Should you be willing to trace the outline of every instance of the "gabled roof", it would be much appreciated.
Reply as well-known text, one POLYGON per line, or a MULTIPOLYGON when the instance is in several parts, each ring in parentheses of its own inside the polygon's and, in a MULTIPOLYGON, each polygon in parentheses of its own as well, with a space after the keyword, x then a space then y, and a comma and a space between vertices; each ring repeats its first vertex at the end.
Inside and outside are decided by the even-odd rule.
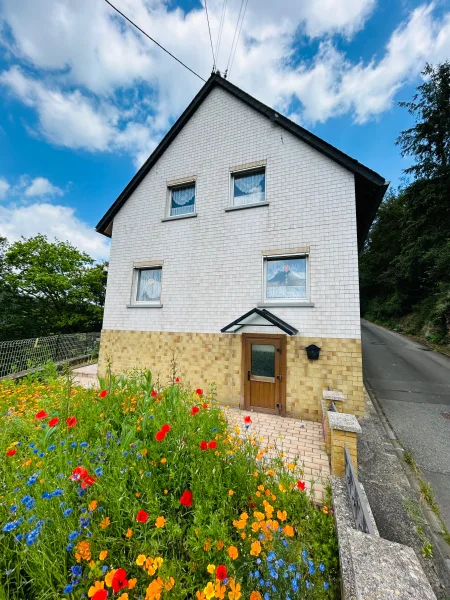
POLYGON ((219 87, 240 100, 267 118, 348 170, 355 175, 356 210, 357 214, 358 245, 361 249, 380 203, 389 184, 379 174, 358 162, 322 139, 262 103, 214 72, 183 113, 170 129, 150 156, 121 193, 96 226, 98 232, 111 238, 111 228, 114 217, 189 120, 201 104, 215 87, 219 87))
POLYGON ((223 333, 227 332, 234 333, 245 326, 253 326, 262 327, 273 326, 277 327, 289 335, 294 335, 298 333, 298 330, 281 319, 272 313, 264 309, 262 310, 254 308, 226 326, 221 329, 223 333))

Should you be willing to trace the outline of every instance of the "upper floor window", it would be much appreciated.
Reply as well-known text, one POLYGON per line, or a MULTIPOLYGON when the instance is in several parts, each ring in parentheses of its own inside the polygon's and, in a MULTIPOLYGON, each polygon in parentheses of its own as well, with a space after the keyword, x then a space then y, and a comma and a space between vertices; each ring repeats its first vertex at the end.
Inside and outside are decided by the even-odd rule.
POLYGON ((170 194, 170 216, 179 216, 189 214, 195 212, 195 183, 193 182, 169 188, 170 194))
POLYGON ((265 202, 265 168, 258 168, 260 169, 255 169, 232 173, 232 202, 233 206, 241 206, 265 202))
POLYGON ((162 268, 160 267, 150 268, 140 268, 136 270, 136 302, 153 302, 157 303, 160 302, 161 296, 161 286, 162 268))
POLYGON ((265 282, 264 287, 265 291, 264 293, 266 301, 306 301, 308 298, 307 273, 307 256, 288 256, 284 257, 277 256, 264 258, 264 276, 265 282))

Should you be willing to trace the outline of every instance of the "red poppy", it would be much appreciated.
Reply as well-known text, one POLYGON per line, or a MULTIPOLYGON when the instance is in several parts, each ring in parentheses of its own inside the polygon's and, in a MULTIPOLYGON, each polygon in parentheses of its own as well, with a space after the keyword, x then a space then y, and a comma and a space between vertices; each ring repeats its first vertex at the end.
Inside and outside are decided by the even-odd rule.
POLYGON ((192 506, 193 500, 193 496, 191 491, 189 490, 185 490, 187 491, 184 491, 180 499, 180 503, 184 506, 188 507, 192 506))
POLYGON ((140 510, 137 515, 136 517, 136 521, 142 523, 146 523, 149 517, 149 515, 146 511, 142 510, 140 510))
POLYGON ((108 596, 108 591, 105 589, 101 589, 97 591, 96 591, 94 595, 92 596, 91 600, 106 600, 106 599, 108 596))
POLYGON ((77 425, 77 420, 75 416, 73 416, 66 419, 66 421, 68 428, 71 428, 77 425))
POLYGON ((163 441, 166 435, 166 432, 162 430, 160 430, 155 434, 155 438, 157 442, 163 441))
POLYGON ((105 390, 103 390, 97 395, 101 398, 103 398, 107 396, 108 392, 105 390))
POLYGON ((206 403, 202 405, 203 410, 204 409, 208 409, 208 403, 207 405, 206 403))
POLYGON ((53 427, 57 425, 59 422, 59 418, 57 417, 55 417, 51 419, 50 420, 48 423, 49 427, 53 427))
POLYGON ((179 383, 180 382, 180 378, 178 377, 175 378, 175 383, 179 383))
POLYGON ((300 489, 302 491, 306 490, 305 489, 305 482, 301 481, 297 481, 297 485, 298 489, 300 489))
POLYGON ((127 575, 125 570, 121 568, 118 568, 114 574, 112 581, 112 588, 114 592, 115 593, 124 588, 128 586, 128 580, 126 579, 126 575, 127 575))
POLYGON ((207 450, 208 446, 207 442, 206 441, 202 441, 199 445, 200 449, 204 451, 207 450))
POLYGON ((216 449, 217 445, 216 441, 213 440, 209 442, 208 447, 210 449, 216 449))
POLYGON ((197 406, 193 406, 191 409, 191 415, 196 415, 199 411, 200 410, 197 406))
POLYGON ((75 468, 74 468, 71 475, 70 479, 74 481, 77 480, 83 480, 88 477, 88 472, 83 466, 79 466, 75 468))
POLYGON ((216 577, 221 581, 225 580, 228 576, 227 573, 226 566, 222 565, 219 565, 216 570, 216 577))
POLYGON ((81 487, 83 489, 84 489, 89 486, 89 487, 93 485, 95 483, 96 479, 93 477, 89 475, 87 476, 86 476, 82 482, 81 487))
POLYGON ((161 432, 167 433, 171 430, 171 426, 168 424, 164 424, 161 429, 161 432))
POLYGON ((152 388, 151 395, 153 397, 157 397, 158 395, 158 393, 153 389, 152 388))
POLYGON ((41 420, 47 417, 49 415, 43 410, 42 410, 37 413, 36 412, 35 418, 39 420, 41 420))
POLYGON ((203 390, 199 388, 197 389, 196 389, 195 393, 200 396, 203 395, 203 390))
POLYGON ((9 456, 14 456, 16 454, 17 450, 16 448, 13 448, 6 451, 6 455, 9 456))
POLYGON ((245 416, 244 418, 244 422, 249 424, 252 423, 251 417, 249 416, 245 416))

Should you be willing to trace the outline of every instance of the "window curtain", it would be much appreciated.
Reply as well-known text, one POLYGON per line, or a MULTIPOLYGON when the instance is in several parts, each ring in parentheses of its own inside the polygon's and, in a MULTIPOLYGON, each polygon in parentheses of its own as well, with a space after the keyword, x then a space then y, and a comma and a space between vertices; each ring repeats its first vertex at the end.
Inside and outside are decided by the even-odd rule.
POLYGON ((148 302, 160 300, 161 290, 161 281, 162 269, 141 269, 138 273, 138 281, 136 301, 148 302))
POLYGON ((251 204, 264 201, 265 197, 265 173, 256 173, 245 176, 235 177, 234 180, 234 205, 240 205, 251 204))
POLYGON ((195 196, 195 186, 190 186, 192 187, 188 187, 177 189, 172 189, 171 214, 173 216, 180 215, 194 212, 195 196))
POLYGON ((307 290, 306 287, 306 258, 293 258, 295 259, 266 260, 266 298, 271 299, 306 299, 307 290))

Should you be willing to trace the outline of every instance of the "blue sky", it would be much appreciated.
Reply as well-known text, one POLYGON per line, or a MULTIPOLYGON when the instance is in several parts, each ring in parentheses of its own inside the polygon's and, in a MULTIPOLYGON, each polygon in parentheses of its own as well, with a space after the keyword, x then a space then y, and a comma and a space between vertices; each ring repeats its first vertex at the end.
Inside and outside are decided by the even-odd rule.
MULTIPOLYGON (((67 239, 96 258, 108 258, 108 241, 92 229, 203 83, 119 19, 103 0, 0 0, 0 234, 12 240, 42 232, 52 238, 67 239)), ((444 3, 409 0, 317 0, 306 2, 249 0, 229 75, 230 81, 282 112, 398 185, 409 160, 401 158, 395 140, 400 130, 412 125, 410 116, 396 105, 400 99, 411 99, 425 61, 438 62, 450 58, 450 7, 444 3)), ((114 4, 206 79, 213 65, 203 4, 192 0, 178 3, 159 0, 116 0, 114 4)), ((217 63, 221 72, 227 67, 241 0, 228 0, 217 63)), ((216 49, 224 0, 208 0, 214 47, 216 49)))

